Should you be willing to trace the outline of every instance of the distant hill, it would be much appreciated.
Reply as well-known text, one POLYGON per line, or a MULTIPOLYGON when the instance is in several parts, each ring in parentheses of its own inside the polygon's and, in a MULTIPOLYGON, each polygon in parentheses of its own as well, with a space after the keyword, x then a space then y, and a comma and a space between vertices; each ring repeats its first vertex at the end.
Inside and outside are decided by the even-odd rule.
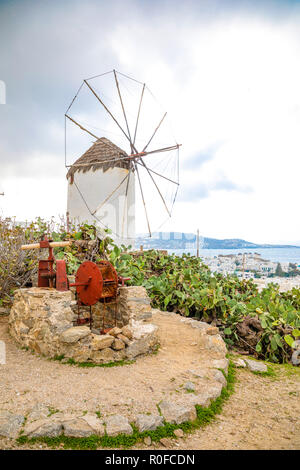
MULTIPOLYGON (((151 238, 145 234, 138 235, 136 239, 136 247, 143 245, 144 248, 167 249, 191 249, 196 248, 196 235, 192 233, 176 232, 154 232, 151 238)), ((243 249, 247 248, 251 249, 262 248, 300 248, 300 246, 292 245, 257 244, 240 239, 217 239, 205 237, 200 237, 200 248, 209 249, 243 249)))

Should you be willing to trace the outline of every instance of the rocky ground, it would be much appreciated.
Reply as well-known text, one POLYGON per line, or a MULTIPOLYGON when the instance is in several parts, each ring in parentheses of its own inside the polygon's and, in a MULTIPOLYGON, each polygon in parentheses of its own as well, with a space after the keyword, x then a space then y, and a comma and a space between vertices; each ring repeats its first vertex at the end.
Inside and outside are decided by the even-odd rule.
MULTIPOLYGON (((266 377, 255 375, 247 369, 237 369, 237 382, 235 386, 235 392, 225 404, 221 415, 217 416, 214 422, 206 427, 198 430, 186 437, 179 439, 169 439, 168 448, 179 449, 209 449, 213 450, 222 449, 226 450, 245 449, 261 450, 265 449, 300 450, 300 369, 292 366, 272 366, 275 372, 275 377, 266 377)), ((155 445, 156 449, 165 449, 163 445, 155 445)), ((144 444, 134 448, 148 448, 144 444)))
MULTIPOLYGON (((7 317, 0 317, 0 338, 6 342, 7 350, 7 364, 0 366, 1 379, 0 386, 0 409, 26 416, 39 403, 46 404, 54 414, 65 413, 84 413, 88 416, 98 410, 102 417, 109 419, 109 415, 118 414, 130 419, 140 413, 157 413, 156 403, 167 398, 176 401, 180 398, 190 398, 194 393, 188 393, 186 386, 190 381, 196 389, 217 383, 216 377, 209 377, 205 379, 194 374, 195 370, 206 369, 211 361, 222 358, 222 353, 213 351, 199 355, 199 330, 186 323, 180 322, 178 316, 154 314, 152 321, 159 325, 161 345, 158 354, 141 358, 134 364, 110 368, 94 368, 84 369, 52 361, 18 348, 7 333, 7 317)), ((213 423, 187 436, 170 439, 158 444, 152 443, 135 445, 134 449, 172 448, 177 449, 300 449, 300 371, 298 367, 274 366, 275 376, 256 376, 248 369, 237 369, 237 380, 235 392, 224 406, 223 411, 213 423)), ((0 441, 0 448, 19 448, 15 442, 4 437, 0 441)), ((35 449, 44 448, 44 444, 35 444, 35 449)), ((111 419, 110 428, 114 428, 115 423, 111 419)), ((124 421, 125 429, 128 424, 124 421)))

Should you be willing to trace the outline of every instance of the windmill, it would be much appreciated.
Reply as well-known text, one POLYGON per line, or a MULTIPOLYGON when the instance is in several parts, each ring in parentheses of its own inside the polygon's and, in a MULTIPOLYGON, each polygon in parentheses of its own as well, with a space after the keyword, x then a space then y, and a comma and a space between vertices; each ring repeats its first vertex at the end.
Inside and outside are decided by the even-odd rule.
POLYGON ((142 218, 149 237, 153 235, 153 226, 157 230, 163 221, 170 218, 176 197, 179 184, 179 145, 175 140, 167 121, 167 112, 162 112, 156 100, 146 84, 114 70, 84 80, 65 113, 65 164, 68 171, 68 217, 75 222, 96 221, 100 226, 112 229, 116 242, 130 244, 135 237, 136 208, 139 213, 139 222, 142 218), (69 151, 72 155, 73 163, 67 164, 69 151), (140 200, 140 204, 135 204, 136 198, 140 200))

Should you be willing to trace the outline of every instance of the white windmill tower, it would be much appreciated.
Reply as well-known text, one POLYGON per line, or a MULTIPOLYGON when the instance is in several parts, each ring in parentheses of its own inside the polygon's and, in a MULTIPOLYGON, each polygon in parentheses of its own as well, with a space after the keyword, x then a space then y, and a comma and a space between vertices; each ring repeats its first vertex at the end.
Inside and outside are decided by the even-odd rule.
POLYGON ((145 219, 149 236, 151 236, 150 219, 158 220, 161 206, 169 218, 174 204, 179 183, 178 174, 179 144, 175 143, 171 145, 161 131, 166 120, 166 113, 160 114, 158 119, 150 104, 153 96, 145 84, 113 70, 104 74, 84 80, 66 112, 66 150, 67 148, 67 129, 69 124, 73 149, 76 159, 73 164, 67 166, 67 155, 64 160, 67 168, 68 190, 68 204, 67 208, 70 221, 77 223, 94 223, 111 229, 113 237, 118 244, 132 245, 135 237, 135 224, 136 212, 143 208, 146 217, 139 217, 145 219), (89 139, 89 145, 81 144, 84 151, 78 159, 78 140, 74 133, 74 129, 89 139), (105 80, 98 89, 95 80, 99 77, 105 80), (82 101, 85 106, 74 107, 83 93, 82 101), (95 129, 103 133, 105 137, 99 137, 95 134, 95 129), (142 204, 136 204, 136 195, 140 198, 142 204), (114 136, 110 139, 106 137, 109 133, 114 136), (160 158, 162 151, 167 158, 160 158), (135 185, 139 186, 139 191, 135 191, 135 185), (95 114, 100 111, 100 116, 95 114), (92 146, 90 141, 93 137, 92 146), (92 125, 91 121, 97 124, 92 125), (172 167, 170 172, 170 162, 172 167))
POLYGON ((121 149, 103 136, 95 142, 69 169, 67 174, 68 184, 68 195, 67 210, 71 221, 76 224, 86 222, 91 224, 98 221, 102 221, 102 225, 110 228, 114 234, 120 234, 115 241, 127 245, 131 243, 135 236, 135 177, 131 168, 132 164, 125 151, 121 149))

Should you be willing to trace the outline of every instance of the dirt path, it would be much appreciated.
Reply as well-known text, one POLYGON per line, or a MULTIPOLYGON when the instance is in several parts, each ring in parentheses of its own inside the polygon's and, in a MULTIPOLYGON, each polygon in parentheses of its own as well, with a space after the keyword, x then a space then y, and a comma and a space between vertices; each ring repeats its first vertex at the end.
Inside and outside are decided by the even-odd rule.
MULTIPOLYGON (((300 368, 295 368, 283 366, 273 366, 275 373, 275 377, 263 377, 255 375, 247 370, 237 369, 237 381, 235 387, 235 392, 224 405, 222 414, 218 416, 214 422, 206 427, 198 430, 184 438, 170 441, 170 448, 191 450, 196 449, 222 449, 226 450, 233 449, 273 449, 300 450, 300 368)), ((148 448, 143 445, 135 446, 136 449, 148 448)), ((155 449, 165 449, 160 445, 156 445, 155 449)))
MULTIPOLYGON (((8 334, 8 317, 0 319, 0 339, 5 340, 7 353, 6 365, 0 365, 0 408, 25 415, 37 403, 43 403, 64 413, 100 410, 102 417, 117 413, 127 416, 130 420, 139 413, 157 413, 157 403, 170 396, 179 397, 187 393, 181 385, 192 378, 189 369, 199 367, 212 360, 223 356, 218 353, 199 353, 199 331, 181 322, 179 315, 172 316, 155 313, 151 321, 159 326, 160 348, 158 353, 138 358, 134 364, 105 368, 101 367, 83 368, 50 360, 19 348, 8 334)), ((199 389, 216 384, 213 380, 196 378, 194 381, 199 389)))
MULTIPOLYGON (((0 339, 6 340, 7 352, 7 364, 0 367, 0 408, 25 413, 39 401, 61 411, 78 410, 82 411, 99 409, 102 415, 116 413, 127 415, 134 413, 156 411, 155 404, 167 394, 178 393, 179 385, 188 378, 187 369, 193 365, 199 365, 199 353, 197 349, 197 331, 184 324, 180 332, 171 318, 167 317, 153 318, 160 325, 161 349, 157 355, 141 358, 134 364, 121 367, 84 369, 51 361, 18 348, 10 338, 7 332, 7 317, 0 317, 0 339)), ((235 392, 224 406, 222 414, 211 424, 183 438, 170 440, 168 448, 181 449, 300 449, 300 368, 290 368, 282 366, 274 366, 276 377, 259 377, 246 370, 238 369, 235 392)), ((0 448, 16 448, 16 444, 0 438, 0 448)), ((161 444, 152 444, 150 448, 140 444, 133 449, 164 449, 161 444)), ((201 361, 208 361, 204 356, 201 361)))

